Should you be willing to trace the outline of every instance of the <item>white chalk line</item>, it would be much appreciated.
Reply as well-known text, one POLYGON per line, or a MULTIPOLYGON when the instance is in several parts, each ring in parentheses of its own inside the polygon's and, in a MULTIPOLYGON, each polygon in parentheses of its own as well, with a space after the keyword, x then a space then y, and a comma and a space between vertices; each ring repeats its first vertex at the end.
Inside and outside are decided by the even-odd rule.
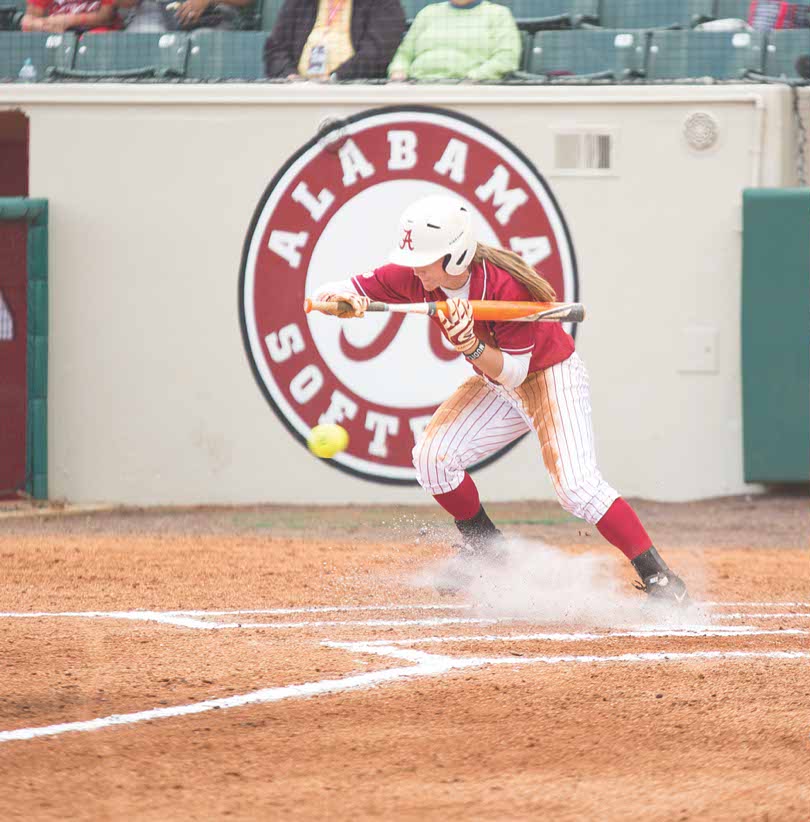
POLYGON ((94 731, 113 726, 129 725, 145 722, 244 706, 276 702, 291 698, 302 698, 368 688, 398 680, 441 675, 457 669, 477 668, 491 665, 562 664, 587 664, 661 662, 684 661, 693 659, 724 660, 763 658, 786 660, 809 659, 810 653, 782 651, 708 651, 676 653, 670 652, 626 654, 610 656, 578 655, 523 657, 463 658, 459 659, 390 646, 371 646, 364 642, 348 643, 327 642, 323 644, 360 653, 367 653, 411 661, 414 665, 346 677, 338 680, 323 680, 304 684, 261 689, 250 693, 184 705, 102 717, 91 720, 0 732, 0 742, 19 741, 60 735, 65 733, 94 731))
POLYGON ((33 618, 38 619, 55 618, 75 618, 96 620, 101 619, 119 619, 123 620, 153 622, 196 629, 212 629, 216 624, 180 616, 176 616, 161 612, 135 611, 113 611, 111 612, 62 612, 52 613, 42 612, 20 613, 0 613, 0 618, 33 618))
POLYGON ((90 618, 107 617, 136 618, 140 615, 152 619, 156 614, 166 618, 205 616, 227 616, 250 615, 281 616, 300 614, 312 614, 336 612, 358 612, 435 611, 469 610, 473 608, 473 604, 434 604, 398 604, 347 606, 319 606, 295 608, 217 610, 177 610, 156 612, 143 609, 134 609, 127 611, 88 611, 82 612, 74 611, 52 612, 0 612, 0 618, 86 617, 90 618))
POLYGON ((795 607, 810 608, 810 603, 806 602, 731 602, 709 601, 705 601, 696 604, 706 607, 795 607))
POLYGON ((396 604, 374 605, 320 606, 289 608, 208 611, 204 610, 183 610, 167 612, 173 614, 192 616, 263 615, 277 615, 282 616, 299 614, 339 612, 372 612, 377 611, 390 612, 399 611, 468 610, 474 607, 472 604, 466 603, 451 604, 447 603, 432 603, 428 604, 396 604))
MULTIPOLYGON (((353 613, 368 612, 423 611, 440 611, 469 610, 475 607, 472 603, 421 603, 413 604, 354 605, 336 606, 314 606, 291 608, 214 610, 189 610, 154 611, 135 609, 127 611, 118 611, 8 612, 0 612, 0 618, 28 618, 69 617, 143 619, 163 621, 173 624, 181 624, 177 620, 183 617, 200 617, 254 615, 280 616, 337 612, 353 613)), ((781 607, 810 608, 810 603, 800 602, 731 602, 707 601, 695 603, 700 607, 781 607)), ((771 614, 767 616, 779 617, 783 614, 771 614)), ((791 614, 788 616, 808 616, 801 614, 791 614)), ((738 617, 736 613, 727 617, 738 617)), ((301 623, 290 623, 296 626, 301 623)))
POLYGON ((386 620, 319 620, 282 623, 242 622, 227 623, 209 622, 193 618, 158 612, 133 611, 131 612, 74 612, 52 613, 0 613, 0 618, 46 618, 57 617, 95 619, 118 619, 149 622, 201 630, 244 629, 249 628, 282 630, 333 627, 435 627, 445 625, 472 624, 487 625, 517 621, 516 618, 439 617, 420 619, 386 620))
POLYGON ((250 622, 236 623, 202 623, 205 627, 218 629, 247 628, 276 629, 292 629, 334 627, 400 627, 415 626, 432 627, 445 625, 466 624, 496 624, 517 621, 513 618, 428 618, 409 620, 354 620, 332 621, 318 621, 290 623, 254 623, 250 622))
POLYGON ((83 721, 40 727, 0 732, 0 742, 30 739, 46 736, 53 736, 70 732, 92 731, 116 725, 124 725, 201 713, 213 710, 234 708, 254 704, 270 703, 293 697, 305 697, 373 686, 383 682, 401 678, 417 672, 416 668, 394 668, 381 671, 358 675, 336 680, 325 680, 297 685, 261 689, 247 694, 223 698, 206 700, 202 702, 185 705, 154 709, 126 714, 119 714, 83 721))
MULTIPOLYGON (((207 610, 174 610, 166 613, 191 616, 212 615, 238 615, 242 614, 287 615, 314 613, 343 612, 430 610, 464 610, 476 607, 471 603, 400 603, 398 604, 366 605, 325 605, 282 608, 241 610, 243 609, 215 611, 207 610)), ((810 602, 745 602, 704 601, 694 603, 701 607, 799 607, 810 608, 810 602)))
MULTIPOLYGON (((505 664, 542 664, 617 662, 675 661, 692 658, 715 659, 753 658, 798 659, 810 657, 802 652, 770 651, 735 651, 669 652, 607 656, 592 655, 584 656, 491 657, 457 658, 437 655, 401 647, 408 644, 475 641, 515 642, 525 640, 582 641, 618 637, 693 636, 708 637, 807 634, 800 630, 767 631, 748 626, 693 626, 677 629, 646 629, 608 634, 558 634, 488 635, 473 637, 432 637, 390 641, 328 642, 323 644, 356 653, 381 655, 414 663, 411 667, 390 669, 333 680, 262 689, 251 693, 189 704, 43 727, 0 732, 0 742, 56 735, 69 732, 90 731, 116 725, 128 724, 199 713, 207 711, 372 687, 378 684, 416 676, 432 676, 460 668, 505 664)), ((286 623, 211 623, 189 618, 191 614, 203 616, 237 614, 322 613, 324 608, 312 609, 258 609, 230 612, 192 611, 155 612, 146 611, 3 613, 0 617, 49 617, 53 616, 145 620, 185 627, 211 629, 234 627, 306 628, 336 625, 366 627, 397 625, 492 624, 512 620, 463 618, 440 618, 421 620, 345 620, 286 623)), ((420 605, 416 606, 325 606, 329 611, 460 610, 471 606, 420 605)))
POLYGON ((761 629, 751 626, 704 626, 699 627, 676 629, 646 629, 605 633, 545 633, 450 636, 376 640, 364 641, 365 646, 402 646, 473 642, 509 642, 532 641, 570 642, 610 640, 617 638, 684 638, 696 637, 700 638, 778 636, 810 635, 810 631, 799 629, 771 630, 761 629))
POLYGON ((810 613, 717 613, 712 616, 717 619, 805 619, 810 618, 810 613))
POLYGON ((810 658, 810 652, 794 651, 722 651, 670 652, 627 653, 616 655, 569 655, 522 657, 508 656, 486 657, 454 657, 398 647, 392 644, 380 645, 375 641, 327 641, 321 643, 328 647, 344 649, 356 653, 366 653, 414 662, 418 665, 447 665, 448 669, 476 667, 487 665, 540 663, 555 664, 566 662, 576 663, 665 661, 695 659, 732 659, 749 658, 798 659, 810 658))
MULTIPOLYGON (((490 625, 513 622, 530 622, 532 618, 504 617, 441 617, 393 620, 379 619, 353 620, 304 620, 293 622, 225 622, 205 621, 194 617, 257 615, 279 616, 295 614, 386 612, 469 610, 475 606, 468 604, 423 603, 410 605, 404 604, 342 606, 316 606, 304 608, 251 609, 247 610, 179 610, 164 612, 140 610, 124 611, 2 612, 0 618, 60 618, 115 619, 149 622, 197 630, 227 630, 251 628, 273 630, 293 630, 338 627, 374 628, 379 627, 434 627, 443 625, 466 624, 490 625)), ((730 613, 716 612, 713 618, 721 620, 770 619, 809 619, 810 613, 756 613, 742 612, 730 613)), ((704 604, 716 607, 740 607, 810 607, 809 603, 730 603, 713 602, 704 604)))

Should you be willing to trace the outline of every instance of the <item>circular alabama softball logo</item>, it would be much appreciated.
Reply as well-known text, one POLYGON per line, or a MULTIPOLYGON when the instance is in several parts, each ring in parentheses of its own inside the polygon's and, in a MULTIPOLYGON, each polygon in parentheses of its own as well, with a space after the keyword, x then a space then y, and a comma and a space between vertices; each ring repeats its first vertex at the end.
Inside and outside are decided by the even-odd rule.
POLYGON ((561 301, 577 300, 576 260, 565 221, 543 177, 517 148, 477 120, 446 110, 416 106, 375 109, 329 123, 290 159, 267 186, 246 236, 240 279, 240 315, 245 346, 259 386, 275 412, 302 444, 313 425, 333 421, 347 428, 351 444, 329 464, 374 481, 409 483, 415 479, 410 453, 435 410, 471 372, 469 364, 446 343, 435 324, 424 317, 383 314, 347 321, 303 311, 303 300, 326 283, 340 282, 385 264, 394 243, 399 241, 398 222, 402 211, 414 200, 432 193, 452 194, 464 201, 472 213, 480 241, 518 252, 554 286, 561 301))

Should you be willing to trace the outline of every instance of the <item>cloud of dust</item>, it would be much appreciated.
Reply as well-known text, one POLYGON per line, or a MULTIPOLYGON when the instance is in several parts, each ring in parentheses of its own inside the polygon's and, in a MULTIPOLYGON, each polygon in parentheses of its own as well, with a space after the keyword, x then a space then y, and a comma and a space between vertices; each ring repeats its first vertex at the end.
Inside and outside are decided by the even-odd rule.
POLYGON ((422 569, 411 582, 417 585, 443 591, 457 584, 459 594, 472 605, 476 614, 485 617, 517 619, 546 624, 587 626, 608 628, 615 627, 707 623, 707 616, 693 607, 686 610, 658 602, 653 603, 641 591, 636 591, 620 573, 622 556, 603 553, 571 554, 535 540, 509 539, 504 560, 494 561, 449 558, 422 569))

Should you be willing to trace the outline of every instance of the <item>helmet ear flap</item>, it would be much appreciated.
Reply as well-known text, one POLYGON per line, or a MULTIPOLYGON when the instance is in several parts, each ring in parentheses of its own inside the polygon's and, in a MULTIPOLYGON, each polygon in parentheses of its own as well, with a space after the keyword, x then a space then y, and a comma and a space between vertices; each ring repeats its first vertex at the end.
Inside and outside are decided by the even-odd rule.
POLYGON ((456 249, 457 258, 453 259, 452 254, 446 255, 443 261, 443 268, 449 274, 455 276, 461 275, 468 267, 472 261, 475 251, 476 245, 474 237, 469 231, 464 239, 465 245, 460 250, 456 249))

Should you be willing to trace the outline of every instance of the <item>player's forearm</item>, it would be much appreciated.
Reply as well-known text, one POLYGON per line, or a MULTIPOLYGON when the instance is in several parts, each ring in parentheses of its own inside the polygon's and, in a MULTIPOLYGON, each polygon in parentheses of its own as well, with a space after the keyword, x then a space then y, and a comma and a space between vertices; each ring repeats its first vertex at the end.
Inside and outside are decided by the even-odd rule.
POLYGON ((500 349, 486 344, 484 350, 480 357, 471 362, 483 373, 497 382, 503 370, 504 362, 504 356, 500 349))
POLYGON ((494 346, 487 345, 482 354, 474 363, 485 375, 510 390, 516 388, 524 382, 528 373, 531 357, 531 353, 516 355, 507 353, 494 346))
POLYGON ((84 30, 107 25, 113 21, 114 13, 114 6, 105 6, 96 11, 63 15, 62 22, 65 30, 78 29, 84 30))

